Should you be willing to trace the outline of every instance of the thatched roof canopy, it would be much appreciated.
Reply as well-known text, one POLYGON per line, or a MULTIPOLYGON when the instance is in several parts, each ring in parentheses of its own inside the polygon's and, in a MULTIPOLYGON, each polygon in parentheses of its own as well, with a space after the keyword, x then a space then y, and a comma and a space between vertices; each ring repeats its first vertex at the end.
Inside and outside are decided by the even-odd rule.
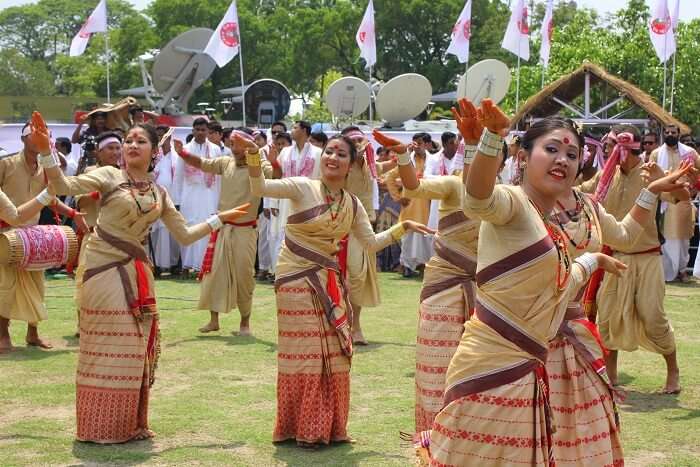
POLYGON ((561 77, 545 87, 538 93, 529 98, 519 109, 513 120, 513 124, 516 125, 529 116, 540 118, 557 114, 564 107, 551 97, 555 97, 564 102, 571 102, 585 93, 585 77, 587 71, 590 75, 590 87, 600 83, 605 83, 625 96, 630 101, 643 110, 652 118, 664 125, 675 124, 680 128, 681 134, 686 134, 691 132, 689 127, 675 118, 654 101, 650 96, 634 85, 609 73, 598 65, 585 61, 580 67, 571 73, 561 77))

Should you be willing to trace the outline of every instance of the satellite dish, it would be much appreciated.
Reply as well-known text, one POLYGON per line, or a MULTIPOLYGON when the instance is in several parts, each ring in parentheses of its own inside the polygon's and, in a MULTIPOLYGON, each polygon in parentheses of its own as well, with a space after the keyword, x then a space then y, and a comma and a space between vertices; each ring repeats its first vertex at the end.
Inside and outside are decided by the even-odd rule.
POLYGON ((370 101, 370 91, 367 83, 361 79, 356 77, 344 77, 337 80, 330 85, 327 91, 325 99, 329 110, 336 117, 355 117, 363 113, 369 107, 370 101))
MULTIPOLYGON (((213 32, 207 28, 195 28, 182 33, 170 41, 156 56, 150 74, 146 67, 146 62, 151 60, 150 55, 141 55, 139 59, 144 87, 142 88, 144 96, 158 113, 182 113, 194 91, 206 81, 217 66, 214 60, 203 52, 213 32)), ((119 93, 123 94, 128 90, 124 90, 119 93)))
POLYGON ((282 119, 288 114, 291 103, 291 99, 289 91, 281 82, 270 79, 261 79, 246 87, 243 97, 245 101, 246 118, 251 121, 256 123, 260 126, 271 126, 274 122, 282 119))
POLYGON ((407 73, 393 78, 380 88, 376 101, 376 109, 378 114, 387 122, 390 127, 399 126, 405 121, 415 117, 425 110, 429 103, 432 95, 432 86, 426 77, 413 73, 407 73))
POLYGON ((507 65, 498 60, 492 59, 487 59, 479 62, 470 67, 467 72, 460 79, 457 89, 457 99, 466 98, 472 101, 475 105, 479 105, 482 99, 487 98, 491 99, 497 104, 504 98, 509 88, 511 77, 511 73, 507 65))

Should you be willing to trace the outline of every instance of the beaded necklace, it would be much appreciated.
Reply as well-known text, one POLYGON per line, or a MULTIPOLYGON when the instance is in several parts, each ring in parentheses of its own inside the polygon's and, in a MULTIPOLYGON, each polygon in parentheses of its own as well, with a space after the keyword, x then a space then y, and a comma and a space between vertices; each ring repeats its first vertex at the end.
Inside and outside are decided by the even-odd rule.
POLYGON ((147 214, 158 207, 157 198, 154 188, 154 184, 150 181, 140 182, 133 180, 128 172, 127 173, 128 181, 126 185, 131 196, 137 206, 139 214, 143 215, 147 214), (137 190, 139 195, 143 196, 150 192, 153 203, 152 207, 150 209, 144 210, 138 200, 135 194, 137 190))
POLYGON ((531 200, 529 200, 531 204, 536 210, 544 224, 545 228, 557 251, 558 257, 558 263, 556 279, 557 290, 560 292, 564 290, 569 279, 571 271, 571 263, 570 258, 563 235, 560 232, 545 216, 536 204, 531 200), (562 271, 562 264, 563 266, 563 274, 562 271))
POLYGON ((576 243, 573 238, 569 236, 560 219, 559 216, 555 216, 559 227, 561 231, 571 244, 573 246, 578 250, 585 250, 590 243, 592 236, 592 219, 593 217, 587 208, 585 203, 581 195, 575 191, 572 192, 576 201, 576 206, 573 212, 566 210, 558 200, 557 203, 561 210, 573 221, 579 221, 579 216, 584 215, 586 219, 585 228, 585 238, 580 243, 576 243))
POLYGON ((327 186, 323 183, 322 183, 324 191, 326 203, 329 205, 329 209, 332 220, 336 220, 339 214, 342 204, 344 197, 344 190, 341 190, 339 194, 339 198, 337 201, 331 193, 327 186), (335 206, 335 213, 332 211, 335 206))

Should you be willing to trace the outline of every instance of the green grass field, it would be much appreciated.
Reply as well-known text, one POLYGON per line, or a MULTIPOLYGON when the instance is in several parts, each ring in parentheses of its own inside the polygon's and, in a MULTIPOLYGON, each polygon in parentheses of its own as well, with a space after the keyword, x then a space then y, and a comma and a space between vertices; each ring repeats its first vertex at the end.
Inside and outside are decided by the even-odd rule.
MULTIPOLYGON (((12 325, 12 337, 19 350, 0 358, 0 466, 75 465, 113 465, 358 466, 404 466, 414 464, 412 449, 402 445, 398 432, 413 429, 413 381, 417 299, 421 282, 402 279, 394 274, 380 274, 384 306, 363 312, 363 328, 372 345, 359 349, 353 360, 351 408, 349 430, 356 443, 323 448, 315 452, 301 451, 292 443, 277 445, 270 443, 275 413, 276 345, 276 324, 273 289, 269 284, 257 286, 252 323, 255 337, 244 338, 231 335, 238 323, 237 312, 223 317, 223 330, 216 335, 201 336, 196 330, 209 318, 205 311, 193 311, 199 291, 197 282, 162 280, 157 283, 162 331, 162 355, 151 400, 151 428, 158 434, 153 440, 106 446, 75 442, 74 381, 78 342, 73 336, 76 325, 72 282, 65 279, 47 281, 47 297, 50 319, 41 325, 41 334, 56 346, 52 351, 23 348, 25 326, 21 322, 12 325)), ((629 393, 622 407, 623 435, 627 466, 700 466, 700 371, 700 287, 694 286, 670 286, 667 290, 666 308, 675 327, 684 390, 678 397, 653 394, 663 385, 664 369, 662 357, 642 351, 621 355, 621 379, 629 393)))

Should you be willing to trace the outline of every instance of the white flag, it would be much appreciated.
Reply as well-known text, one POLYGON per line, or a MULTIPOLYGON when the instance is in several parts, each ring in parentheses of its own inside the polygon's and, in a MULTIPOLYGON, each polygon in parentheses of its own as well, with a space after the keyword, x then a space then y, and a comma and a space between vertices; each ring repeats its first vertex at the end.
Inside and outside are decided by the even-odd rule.
POLYGON ((528 11, 523 0, 516 0, 513 6, 510 20, 501 46, 526 61, 529 60, 529 38, 528 11))
POLYGON ((468 62, 469 56, 469 44, 471 33, 471 12, 472 0, 467 0, 467 1, 452 31, 451 41, 446 51, 446 54, 452 54, 456 56, 461 64, 468 62))
POLYGON ((236 2, 234 0, 228 9, 225 15, 217 27, 204 50, 204 53, 212 57, 219 67, 223 67, 237 55, 239 51, 240 43, 239 24, 238 20, 236 2))
POLYGON ((548 67, 550 55, 551 42, 553 31, 553 0, 548 0, 547 2, 545 15, 541 27, 541 39, 542 39, 540 51, 540 58, 545 68, 548 67))
POLYGON ((676 46, 671 17, 668 9, 667 0, 657 0, 655 6, 652 10, 652 14, 649 24, 649 32, 650 38, 656 53, 662 63, 665 63, 675 52, 676 46))
POLYGON ((361 52, 360 57, 366 60, 366 68, 373 66, 376 62, 376 44, 375 27, 373 1, 369 0, 368 5, 359 28, 356 34, 356 41, 361 52))
POLYGON ((674 34, 677 30, 679 19, 679 10, 680 0, 676 0, 674 9, 671 13, 671 18, 672 26, 674 30, 674 34))
POLYGON ((107 15, 106 0, 101 0, 81 28, 76 36, 72 39, 69 55, 72 56, 79 56, 83 54, 85 50, 92 33, 103 32, 107 32, 107 15))

